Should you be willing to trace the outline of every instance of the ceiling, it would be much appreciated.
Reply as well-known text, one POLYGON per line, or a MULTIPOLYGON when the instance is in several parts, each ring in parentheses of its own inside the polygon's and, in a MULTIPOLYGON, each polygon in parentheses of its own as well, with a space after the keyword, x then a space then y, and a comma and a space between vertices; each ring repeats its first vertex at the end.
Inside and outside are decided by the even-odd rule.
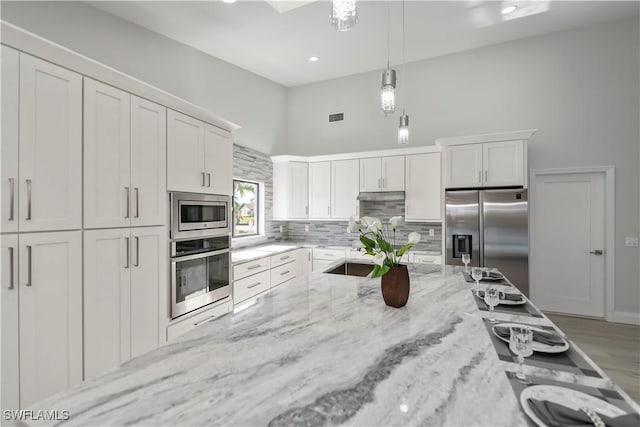
MULTIPOLYGON (((349 32, 338 32, 328 24, 330 1, 303 1, 291 2, 241 0, 232 4, 216 1, 92 1, 88 4, 286 86, 294 86, 384 68, 387 57, 387 17, 388 3, 384 1, 358 1, 359 23, 349 32), (321 58, 313 63, 307 59, 314 55, 321 58)), ((638 14, 639 4, 633 1, 518 1, 519 8, 510 15, 501 15, 502 6, 510 2, 466 0, 462 1, 407 1, 405 5, 406 61, 410 62, 522 38, 621 18, 638 14)), ((402 2, 395 0, 390 2, 391 32, 391 64, 402 62, 402 2)))

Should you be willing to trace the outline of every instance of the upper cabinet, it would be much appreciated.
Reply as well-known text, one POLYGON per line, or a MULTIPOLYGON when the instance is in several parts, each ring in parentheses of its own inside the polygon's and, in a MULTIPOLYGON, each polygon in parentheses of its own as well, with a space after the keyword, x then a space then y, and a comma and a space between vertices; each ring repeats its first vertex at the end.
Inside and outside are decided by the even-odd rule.
POLYGON ((331 162, 331 195, 332 217, 335 219, 348 219, 352 216, 359 216, 359 203, 357 199, 359 191, 359 159, 352 159, 350 160, 337 160, 331 162))
POLYGON ((229 133, 198 120, 169 109, 167 115, 168 143, 168 153, 167 190, 172 191, 177 191, 231 195, 232 191, 232 143, 229 133))
POLYGON ((309 164, 309 216, 312 218, 330 218, 332 213, 331 210, 331 161, 315 162, 309 164))
POLYGON ((445 159, 444 165, 445 169, 445 188, 482 187, 517 186, 526 186, 526 144, 524 140, 506 141, 452 145, 446 146, 444 151, 445 159))
POLYGON ((309 210, 308 187, 309 173, 309 164, 306 162, 290 161, 279 161, 273 163, 273 216, 275 220, 298 219, 304 219, 308 218, 309 210))
POLYGON ((391 156, 389 157, 384 157, 360 159, 360 191, 363 192, 404 191, 405 187, 404 176, 404 156, 391 156))
MULTIPOLYGON (((25 54, 20 54, 19 113, 19 151, 9 149, 10 158, 5 159, 4 137, 5 133, 3 122, 3 161, 19 164, 19 176, 10 184, 14 194, 18 194, 19 231, 42 231, 66 229, 77 229, 81 227, 82 193, 82 77, 78 74, 25 54)), ((15 122, 9 122, 9 126, 15 126, 15 122)), ((3 58, 3 80, 5 66, 3 58)), ((9 108, 16 107, 9 103, 9 108)))
POLYGON ((19 145, 19 52, 2 44, 1 49, 2 72, 1 77, 1 93, 2 97, 1 104, 1 130, 2 134, 1 155, 1 188, 2 200, 0 204, 1 208, 1 226, 2 232, 18 232, 18 208, 17 201, 18 195, 19 165, 18 161, 19 145))
POLYGON ((405 166, 405 217, 406 221, 441 221, 441 154, 437 152, 430 153, 407 155, 405 166))

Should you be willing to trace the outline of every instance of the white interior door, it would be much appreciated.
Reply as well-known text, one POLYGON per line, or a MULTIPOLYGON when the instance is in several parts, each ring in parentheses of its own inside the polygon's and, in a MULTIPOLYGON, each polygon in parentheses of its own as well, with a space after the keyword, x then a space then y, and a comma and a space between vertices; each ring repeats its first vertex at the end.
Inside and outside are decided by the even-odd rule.
POLYGON ((2 286, 1 293, 1 336, 2 340, 1 393, 1 404, 3 410, 19 408, 19 329, 18 266, 18 234, 13 234, 1 235, 2 248, 1 259, 2 286))
POLYGON ((604 173, 585 173, 578 174, 538 175, 535 180, 535 188, 532 195, 531 232, 531 289, 532 299, 541 309, 561 313, 600 317, 605 316, 605 259, 607 255, 604 251, 605 237, 605 213, 604 173))

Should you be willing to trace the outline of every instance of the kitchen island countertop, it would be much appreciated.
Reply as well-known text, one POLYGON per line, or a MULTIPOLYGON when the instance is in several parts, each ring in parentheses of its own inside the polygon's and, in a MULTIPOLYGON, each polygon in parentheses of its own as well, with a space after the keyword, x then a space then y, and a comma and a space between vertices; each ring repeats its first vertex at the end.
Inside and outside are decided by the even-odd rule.
MULTIPOLYGON (((526 426, 527 422, 504 371, 515 370, 517 365, 499 360, 460 267, 411 266, 411 294, 407 305, 399 310, 385 306, 381 296, 379 279, 316 273, 287 282, 261 297, 247 309, 205 324, 162 347, 132 360, 114 370, 34 405, 30 409, 69 410, 70 419, 57 425, 223 425, 227 426, 344 424, 360 426, 384 425, 526 426)), ((603 378, 586 377, 565 372, 525 366, 526 372, 569 382, 620 390, 594 365, 603 378)), ((499 320, 517 320, 544 325, 553 325, 547 318, 526 318, 497 312, 499 320)), ((624 395, 636 411, 638 406, 624 395)))

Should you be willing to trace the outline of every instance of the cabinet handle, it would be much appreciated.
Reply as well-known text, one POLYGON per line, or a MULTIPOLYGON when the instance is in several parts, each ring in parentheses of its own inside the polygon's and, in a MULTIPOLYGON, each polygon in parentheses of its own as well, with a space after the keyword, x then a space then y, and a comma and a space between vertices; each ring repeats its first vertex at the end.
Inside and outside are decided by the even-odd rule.
POLYGON ((14 218, 14 202, 15 194, 14 196, 15 179, 13 178, 9 178, 10 188, 10 202, 9 215, 8 220, 13 222, 14 218))
POLYGON ((13 247, 9 247, 9 252, 10 272, 10 277, 8 289, 14 289, 14 249, 13 247))
POLYGON ((260 267, 261 266, 260 264, 256 264, 256 265, 251 266, 246 269, 248 270, 253 270, 260 267))
POLYGON ((261 284, 261 282, 257 282, 253 284, 247 286, 247 289, 250 289, 255 287, 261 284))
POLYGON ((331 215, 331 207, 329 206, 327 207, 328 215, 331 215))
POLYGON ((488 180, 488 172, 486 169, 484 172, 484 178, 485 184, 488 180))
POLYGON ((381 180, 382 179, 378 178, 378 187, 380 190, 381 186, 381 180))
POLYGON ((136 204, 135 218, 139 218, 139 188, 137 187, 134 188, 136 204))
POLYGON ((28 274, 26 286, 32 287, 32 246, 28 245, 25 247, 27 248, 28 268, 28 274))
POLYGON ((290 273, 290 270, 287 270, 281 273, 280 272, 280 276, 283 276, 290 273))
POLYGON ((305 212, 308 216, 309 211, 309 207, 307 205, 305 208, 305 212))
POLYGON ((205 187, 205 172, 201 172, 202 182, 201 186, 204 187, 205 187))
POLYGON ((27 211, 26 220, 31 220, 32 218, 32 205, 31 207, 32 201, 32 190, 31 185, 32 183, 31 179, 26 179, 27 191, 27 211))
POLYGON ((136 248, 135 255, 135 262, 133 265, 137 267, 139 266, 139 237, 137 236, 134 237, 135 241, 136 248))
POLYGON ((213 315, 199 322, 194 323, 194 326, 198 326, 204 323, 206 323, 216 318, 216 315, 213 315))
POLYGON ((125 187, 126 199, 126 211, 125 218, 130 218, 130 189, 129 187, 125 187))
POLYGON ((386 179, 384 178, 382 178, 382 187, 383 189, 386 188, 386 179))
POLYGON ((359 214, 359 205, 356 205, 356 216, 360 215, 359 214))
POLYGON ((130 248, 130 239, 129 237, 125 237, 125 247, 126 251, 125 264, 124 268, 126 269, 129 268, 130 248))
POLYGON ((207 187, 211 187, 211 173, 207 173, 207 187))
POLYGON ((290 256, 288 255, 281 257, 280 260, 285 260, 290 258, 290 256))
POLYGON ((409 214, 409 207, 408 203, 405 207, 405 216, 408 216, 409 214))
POLYGON ((478 182, 481 183, 482 181, 482 173, 480 170, 478 173, 478 182))

